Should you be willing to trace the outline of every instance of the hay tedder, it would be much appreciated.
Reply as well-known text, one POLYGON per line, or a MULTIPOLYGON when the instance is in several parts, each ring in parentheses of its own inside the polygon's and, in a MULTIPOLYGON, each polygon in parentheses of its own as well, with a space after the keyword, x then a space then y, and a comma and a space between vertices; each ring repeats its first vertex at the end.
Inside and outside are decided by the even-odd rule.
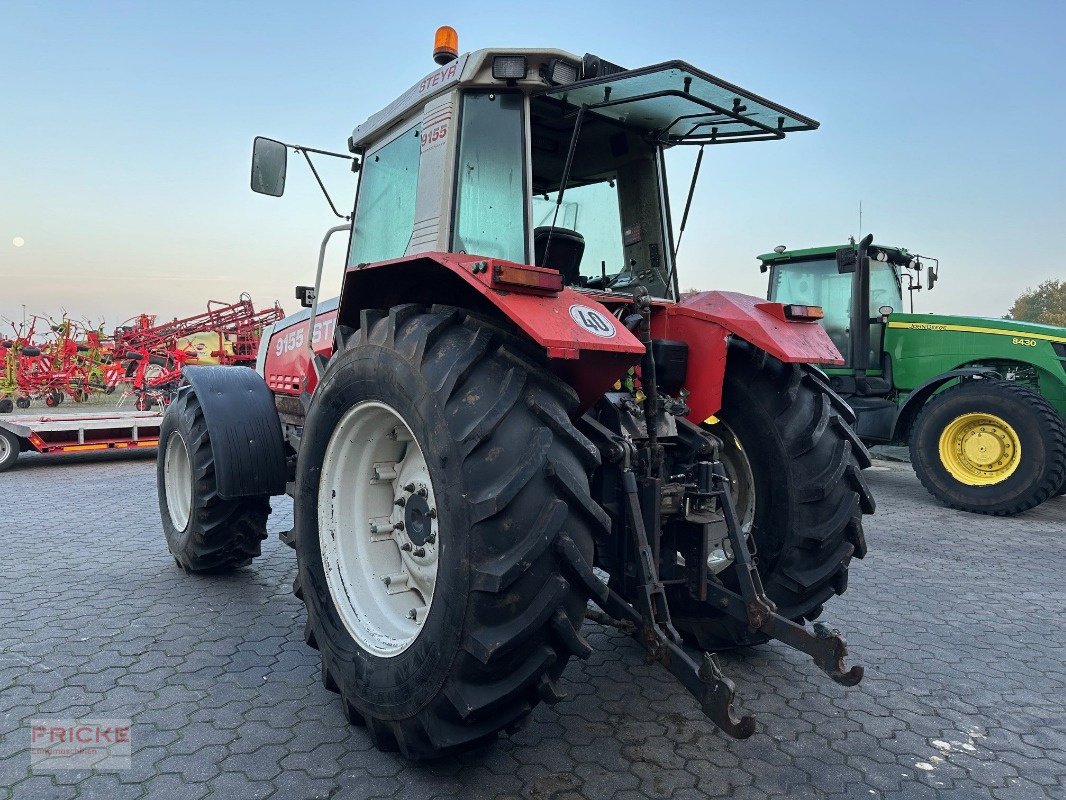
POLYGON ((14 337, 0 339, 0 361, 3 365, 3 374, 0 378, 0 413, 10 413, 14 408, 25 409, 35 400, 40 400, 50 407, 58 405, 68 397, 77 402, 85 401, 91 392, 105 387, 106 382, 114 377, 114 370, 107 368, 111 361, 109 348, 98 330, 64 317, 58 322, 34 315, 26 325, 16 327, 14 337))
POLYGON ((263 331, 285 316, 279 305, 257 311, 248 295, 243 293, 235 304, 209 300, 206 312, 157 324, 155 315, 141 314, 120 325, 109 338, 101 329, 63 317, 59 322, 36 315, 25 325, 14 326, 14 337, 0 340, 0 363, 4 364, 0 381, 0 414, 27 408, 37 399, 52 408, 68 398, 80 403, 94 393, 112 393, 122 387, 121 401, 132 397, 139 411, 168 404, 185 364, 254 365, 263 331))
MULTIPOLYGON (((351 223, 331 228, 321 246, 316 284, 296 290, 308 310, 275 324, 253 369, 190 365, 162 423, 158 459, 158 494, 166 542, 178 566, 192 573, 240 568, 259 555, 273 495, 293 495, 296 526, 281 537, 296 550, 295 594, 306 606, 305 640, 321 654, 322 680, 379 748, 425 759, 483 744, 526 723, 537 703, 562 700, 561 676, 569 658, 592 652, 581 630, 586 615, 626 632, 680 681, 716 725, 740 739, 755 732, 754 718, 734 711, 734 689, 713 652, 775 638, 805 653, 838 684, 856 685, 863 668, 845 665, 846 645, 839 632, 817 619, 827 601, 846 590, 850 562, 866 554, 862 520, 875 506, 861 474, 869 455, 850 427, 852 413, 813 364, 843 363, 813 308, 711 290, 680 299, 675 258, 688 207, 675 236, 666 187, 666 150, 776 139, 817 127, 817 122, 677 60, 636 70, 552 49, 490 49, 459 55, 454 30, 438 31, 437 68, 355 129, 348 143, 359 181, 351 223), (337 300, 318 301, 326 240, 341 230, 350 234, 346 271, 337 300)), ((252 189, 276 197, 284 190, 287 153, 337 155, 258 138, 253 152, 252 189)))

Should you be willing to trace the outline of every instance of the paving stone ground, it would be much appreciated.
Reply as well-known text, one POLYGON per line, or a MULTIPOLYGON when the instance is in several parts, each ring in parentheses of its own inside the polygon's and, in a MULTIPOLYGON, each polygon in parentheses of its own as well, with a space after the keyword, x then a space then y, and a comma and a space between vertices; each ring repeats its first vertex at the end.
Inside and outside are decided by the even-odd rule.
MULTIPOLYGON (((302 643, 303 608, 289 593, 296 564, 292 552, 272 536, 254 566, 225 577, 189 577, 174 567, 158 524, 153 460, 96 456, 25 459, 0 482, 0 797, 29 798, 438 798, 696 798, 875 798, 894 799, 1066 798, 1066 497, 1021 517, 1003 520, 951 512, 933 503, 906 465, 880 461, 869 475, 880 509, 866 525, 871 554, 853 570, 850 590, 827 608, 826 619, 846 631, 854 659, 866 665, 866 679, 852 690, 836 686, 788 648, 775 644, 722 657, 744 709, 756 713, 760 732, 745 742, 729 740, 700 715, 690 697, 660 668, 646 665, 637 646, 619 633, 587 622, 585 633, 596 650, 587 662, 572 662, 562 682, 571 699, 536 711, 533 724, 487 751, 425 767, 374 751, 363 730, 346 726, 336 697, 320 686, 318 656, 302 643), (29 765, 27 720, 38 717, 132 718, 133 768, 117 772, 34 772, 29 765)), ((291 526, 291 503, 281 499, 269 524, 273 534, 291 526)))

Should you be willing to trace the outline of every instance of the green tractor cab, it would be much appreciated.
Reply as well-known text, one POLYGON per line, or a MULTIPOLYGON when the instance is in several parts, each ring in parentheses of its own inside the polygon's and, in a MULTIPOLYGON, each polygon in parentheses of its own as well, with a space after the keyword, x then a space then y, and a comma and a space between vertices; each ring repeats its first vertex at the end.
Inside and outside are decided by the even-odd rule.
POLYGON ((844 366, 823 368, 832 386, 849 401, 858 416, 854 427, 866 444, 908 444, 916 473, 933 495, 954 508, 980 513, 1012 516, 1066 491, 1066 328, 1002 319, 913 313, 913 293, 935 287, 939 262, 901 247, 874 245, 870 236, 855 244, 789 250, 782 247, 758 257, 769 278, 769 300, 822 307, 824 327, 845 358, 844 366))

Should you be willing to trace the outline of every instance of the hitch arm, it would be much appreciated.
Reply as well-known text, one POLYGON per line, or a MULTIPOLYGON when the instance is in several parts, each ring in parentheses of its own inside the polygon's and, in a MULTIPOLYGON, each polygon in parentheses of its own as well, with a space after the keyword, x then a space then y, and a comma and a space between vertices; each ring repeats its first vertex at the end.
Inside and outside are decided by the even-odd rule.
MULTIPOLYGON (((718 727, 736 739, 748 739, 755 732, 755 720, 750 714, 738 717, 734 711, 735 684, 724 675, 714 655, 703 652, 701 662, 697 663, 679 644, 669 639, 660 627, 637 611, 634 607, 586 568, 576 575, 584 583, 597 604, 608 616, 609 624, 619 623, 617 627, 635 639, 648 650, 649 658, 663 665, 698 701, 704 714, 718 727)), ((568 550, 577 548, 566 534, 561 534, 557 548, 569 562, 568 550)))
POLYGON ((824 626, 815 626, 814 632, 776 613, 776 606, 765 594, 761 580, 750 553, 746 537, 741 531, 729 490, 728 479, 720 463, 716 463, 712 473, 717 487, 734 557, 734 568, 738 577, 740 594, 730 590, 715 579, 706 584, 708 601, 735 618, 746 621, 752 631, 757 630, 811 656, 816 665, 836 682, 846 686, 853 686, 861 681, 865 670, 860 664, 847 669, 844 662, 847 652, 846 641, 839 633, 824 626))

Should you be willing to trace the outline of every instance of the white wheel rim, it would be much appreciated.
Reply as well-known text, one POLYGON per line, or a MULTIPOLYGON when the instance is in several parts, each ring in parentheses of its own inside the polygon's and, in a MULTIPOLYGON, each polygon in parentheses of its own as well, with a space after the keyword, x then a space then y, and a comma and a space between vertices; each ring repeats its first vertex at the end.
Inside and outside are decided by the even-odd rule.
POLYGON ((363 649, 382 658, 398 656, 412 645, 421 632, 432 603, 438 568, 439 541, 434 489, 422 449, 402 417, 387 404, 367 400, 345 412, 328 443, 321 469, 319 493, 319 538, 324 571, 333 603, 347 630, 363 649))
MULTIPOLYGON (((743 445, 732 429, 719 419, 712 430, 723 440, 725 446, 721 453, 721 461, 731 485, 731 492, 742 533, 749 534, 753 527, 755 512, 755 482, 749 459, 743 445)), ((734 555, 726 534, 721 541, 713 547, 708 557, 708 566, 716 575, 734 562, 734 555)))
POLYGON ((166 503, 172 523, 177 530, 182 531, 187 527, 191 515, 192 495, 192 476, 191 461, 186 444, 180 434, 176 431, 169 434, 164 462, 164 487, 166 495, 166 503))
POLYGON ((13 449, 9 441, 6 436, 0 436, 0 464, 6 463, 11 456, 13 449))

